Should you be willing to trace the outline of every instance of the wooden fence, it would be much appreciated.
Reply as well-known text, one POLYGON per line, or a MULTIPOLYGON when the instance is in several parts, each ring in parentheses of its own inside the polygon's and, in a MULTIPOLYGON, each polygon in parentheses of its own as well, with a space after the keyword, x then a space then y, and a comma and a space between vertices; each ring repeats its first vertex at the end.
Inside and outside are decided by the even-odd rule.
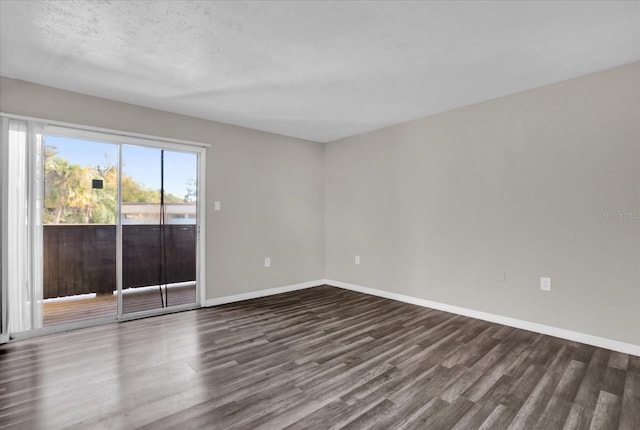
MULTIPOLYGON (((112 225, 45 225, 43 229, 44 254, 43 298, 61 297, 88 293, 111 294, 116 288, 116 227, 112 225)), ((123 288, 136 287, 188 281, 194 281, 196 277, 196 225, 123 225, 123 288)))

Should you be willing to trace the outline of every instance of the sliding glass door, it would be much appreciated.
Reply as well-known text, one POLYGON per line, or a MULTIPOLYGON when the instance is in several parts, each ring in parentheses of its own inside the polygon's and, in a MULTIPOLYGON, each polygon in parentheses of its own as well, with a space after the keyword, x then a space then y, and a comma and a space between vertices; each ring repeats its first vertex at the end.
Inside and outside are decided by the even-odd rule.
POLYGON ((197 261, 197 171, 198 159, 196 154, 129 145, 122 145, 122 204, 121 209, 122 239, 122 310, 124 314, 188 305, 197 303, 196 285, 197 261))
POLYGON ((200 255, 203 246, 199 241, 201 210, 200 174, 205 149, 165 142, 30 122, 18 119, 1 118, 3 145, 0 160, 5 171, 2 175, 2 255, 3 303, 2 336, 23 337, 34 331, 53 331, 87 325, 102 321, 131 318, 196 307, 200 301, 200 255))
POLYGON ((43 168, 44 194, 42 215, 43 227, 42 249, 43 259, 43 327, 91 319, 117 316, 116 287, 116 230, 118 206, 118 145, 114 144, 47 134, 45 139, 43 168))

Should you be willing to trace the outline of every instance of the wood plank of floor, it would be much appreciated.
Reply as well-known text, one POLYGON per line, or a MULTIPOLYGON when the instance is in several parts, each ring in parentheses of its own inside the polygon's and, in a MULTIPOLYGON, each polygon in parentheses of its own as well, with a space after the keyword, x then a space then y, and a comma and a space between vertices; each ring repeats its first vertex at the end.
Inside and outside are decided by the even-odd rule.
POLYGON ((475 429, 615 429, 636 430, 640 428, 640 358, 474 319, 327 286, 323 286, 233 304, 91 328, 7 344, 0 346, 0 427, 39 429, 80 428, 149 428, 278 429, 282 428, 475 429))

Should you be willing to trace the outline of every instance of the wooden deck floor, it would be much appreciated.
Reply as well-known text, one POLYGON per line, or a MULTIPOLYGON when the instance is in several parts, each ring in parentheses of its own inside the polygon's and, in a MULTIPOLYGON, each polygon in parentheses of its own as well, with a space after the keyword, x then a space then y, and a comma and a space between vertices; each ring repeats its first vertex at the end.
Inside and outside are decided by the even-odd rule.
POLYGON ((611 429, 634 430, 640 429, 640 358, 599 348, 456 315, 330 287, 323 286, 255 300, 80 330, 0 346, 0 427, 36 429, 139 428, 157 429, 198 428, 225 429, 430 429, 611 429))
MULTIPOLYGON (((104 295, 99 295, 95 298, 43 303, 43 321, 45 327, 65 323, 80 321, 92 318, 117 316, 117 297, 111 293, 104 295)), ((162 300, 158 290, 149 291, 132 290, 125 292, 123 298, 123 312, 127 313, 162 308, 162 300)), ((174 306, 185 304, 196 303, 196 286, 191 286, 169 287, 168 298, 168 306, 174 306)))

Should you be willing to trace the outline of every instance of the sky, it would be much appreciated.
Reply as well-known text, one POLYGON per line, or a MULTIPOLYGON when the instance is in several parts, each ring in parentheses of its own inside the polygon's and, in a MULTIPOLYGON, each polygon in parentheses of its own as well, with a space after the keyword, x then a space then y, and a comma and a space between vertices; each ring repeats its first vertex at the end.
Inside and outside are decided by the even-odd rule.
MULTIPOLYGON (((72 164, 76 164, 82 167, 109 166, 116 166, 118 157, 117 145, 48 135, 45 140, 45 146, 56 148, 58 156, 66 159, 72 164)), ((148 189, 159 190, 161 182, 161 149, 129 145, 122 145, 123 173, 148 189)), ((183 199, 187 191, 187 184, 197 177, 197 154, 186 153, 164 150, 164 157, 165 164, 164 179, 165 191, 183 199)))

